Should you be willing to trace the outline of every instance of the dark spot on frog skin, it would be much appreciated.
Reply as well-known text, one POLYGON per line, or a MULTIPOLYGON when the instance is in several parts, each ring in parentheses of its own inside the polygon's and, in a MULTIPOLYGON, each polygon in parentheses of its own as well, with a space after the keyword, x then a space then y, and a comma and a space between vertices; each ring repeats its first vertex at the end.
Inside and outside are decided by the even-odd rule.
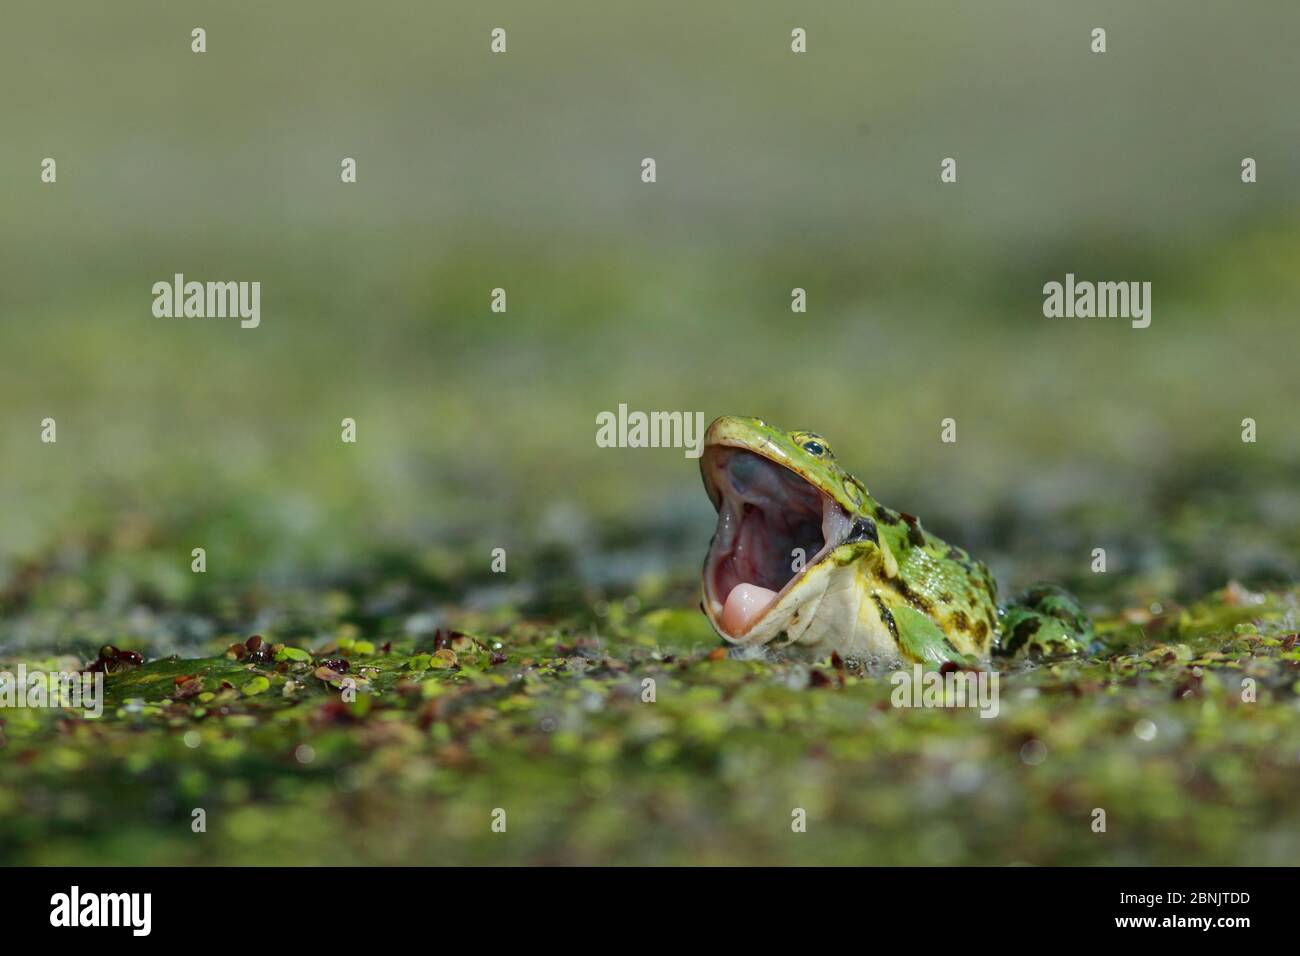
POLYGON ((953 596, 950 591, 945 591, 938 595, 939 601, 946 604, 951 604, 953 601, 953 596))
POLYGON ((969 570, 972 566, 969 553, 959 547, 949 545, 944 555, 946 559, 960 564, 965 568, 969 570))
POLYGON ((982 642, 989 632, 990 628, 988 622, 981 620, 976 623, 974 630, 974 633, 977 639, 982 642))
POLYGON ((954 625, 959 629, 965 631, 970 629, 970 621, 965 612, 961 610, 954 612, 953 619, 954 625))
POLYGON ((843 487, 845 492, 856 507, 860 505, 864 490, 856 479, 851 476, 846 476, 843 482, 843 487))
POLYGON ((854 520, 849 533, 845 540, 845 544, 865 540, 879 545, 879 540, 877 526, 871 518, 857 516, 854 520))
POLYGON ((923 532, 920 527, 919 519, 915 516, 904 512, 900 512, 900 516, 903 521, 907 523, 908 529, 907 537, 910 544, 919 547, 925 545, 925 537, 923 532))
POLYGON ((991 574, 988 568, 984 563, 978 561, 977 565, 979 574, 987 589, 991 592, 994 588, 994 582, 991 574))
POLYGON ((877 606, 881 618, 886 624, 890 632, 891 636, 896 643, 899 641, 899 636, 896 623, 891 613, 885 605, 878 593, 873 593, 872 597, 877 606))
POLYGON ((892 525, 898 524, 900 520, 899 515, 880 505, 877 505, 875 512, 877 519, 887 524, 892 525))
POLYGON ((933 607, 928 599, 914 591, 905 580, 900 577, 889 580, 889 583, 900 597, 928 616, 934 618, 933 607))
POLYGON ((1013 630, 1008 643, 1008 650, 1013 651, 1025 645, 1032 636, 1037 633, 1041 625, 1041 619, 1034 617, 1029 617, 1019 622, 1013 630))

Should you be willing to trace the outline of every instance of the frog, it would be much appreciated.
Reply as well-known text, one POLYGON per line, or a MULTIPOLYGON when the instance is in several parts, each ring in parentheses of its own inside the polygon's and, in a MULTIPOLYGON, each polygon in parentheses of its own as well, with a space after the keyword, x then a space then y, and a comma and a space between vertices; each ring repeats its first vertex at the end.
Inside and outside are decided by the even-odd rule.
POLYGON ((840 466, 827 440, 812 430, 784 430, 754 417, 722 416, 713 421, 705 435, 698 467, 718 518, 702 573, 702 610, 720 637, 735 648, 796 648, 863 661, 890 661, 934 668, 991 666, 993 658, 1052 659, 1086 654, 1094 642, 1093 626, 1078 600, 1063 588, 1049 583, 1036 584, 1013 600, 1000 603, 996 583, 986 564, 927 530, 916 516, 878 503, 862 481, 840 466))

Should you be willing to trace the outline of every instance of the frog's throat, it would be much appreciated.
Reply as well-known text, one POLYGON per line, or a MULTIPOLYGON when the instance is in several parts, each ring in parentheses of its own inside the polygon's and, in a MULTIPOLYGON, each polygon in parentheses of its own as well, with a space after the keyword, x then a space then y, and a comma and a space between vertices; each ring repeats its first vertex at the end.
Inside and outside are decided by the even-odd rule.
POLYGON ((847 539, 853 522, 836 500, 785 466, 752 451, 728 446, 712 446, 705 451, 704 474, 705 485, 718 510, 718 523, 703 570, 704 611, 720 634, 734 642, 743 642, 825 557, 847 539))

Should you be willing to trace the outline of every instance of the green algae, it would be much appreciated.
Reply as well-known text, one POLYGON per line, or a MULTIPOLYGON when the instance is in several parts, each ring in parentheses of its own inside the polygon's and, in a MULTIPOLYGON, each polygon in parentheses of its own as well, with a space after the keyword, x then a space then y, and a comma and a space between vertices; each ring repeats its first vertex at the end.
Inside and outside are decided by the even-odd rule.
MULTIPOLYGON (((264 663, 212 656, 157 659, 107 675, 107 711, 98 721, 63 712, 7 710, 0 762, 0 830, 6 863, 880 863, 1285 863, 1300 840, 1300 703, 1295 590, 1255 595, 1233 586, 1183 608, 1137 609, 1098 621, 1104 651, 1090 658, 1002 669, 999 715, 983 720, 974 710, 894 708, 889 678, 833 660, 746 659, 723 651, 698 612, 663 607, 636 613, 612 602, 597 625, 522 619, 483 630, 442 630, 418 638, 381 634, 281 643, 264 663), (806 833, 790 828, 794 809, 807 811, 806 833), (497 809, 505 810, 506 832, 490 829, 497 809), (206 814, 205 832, 191 829, 197 808, 206 814), (1093 829, 1098 810, 1105 810, 1105 832, 1093 829)), ((66 665, 76 658, 65 656, 32 663, 66 665)))

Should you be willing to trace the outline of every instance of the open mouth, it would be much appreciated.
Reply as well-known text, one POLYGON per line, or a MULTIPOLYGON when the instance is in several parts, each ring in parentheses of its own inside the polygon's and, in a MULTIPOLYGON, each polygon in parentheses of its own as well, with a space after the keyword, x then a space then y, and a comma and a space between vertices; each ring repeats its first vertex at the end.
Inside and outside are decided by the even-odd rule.
POLYGON ((837 502, 790 469, 759 454, 741 448, 723 447, 715 449, 705 465, 705 482, 718 510, 718 523, 704 570, 705 599, 712 617, 729 637, 738 638, 749 632, 811 566, 817 563, 847 537, 851 521, 837 502))

